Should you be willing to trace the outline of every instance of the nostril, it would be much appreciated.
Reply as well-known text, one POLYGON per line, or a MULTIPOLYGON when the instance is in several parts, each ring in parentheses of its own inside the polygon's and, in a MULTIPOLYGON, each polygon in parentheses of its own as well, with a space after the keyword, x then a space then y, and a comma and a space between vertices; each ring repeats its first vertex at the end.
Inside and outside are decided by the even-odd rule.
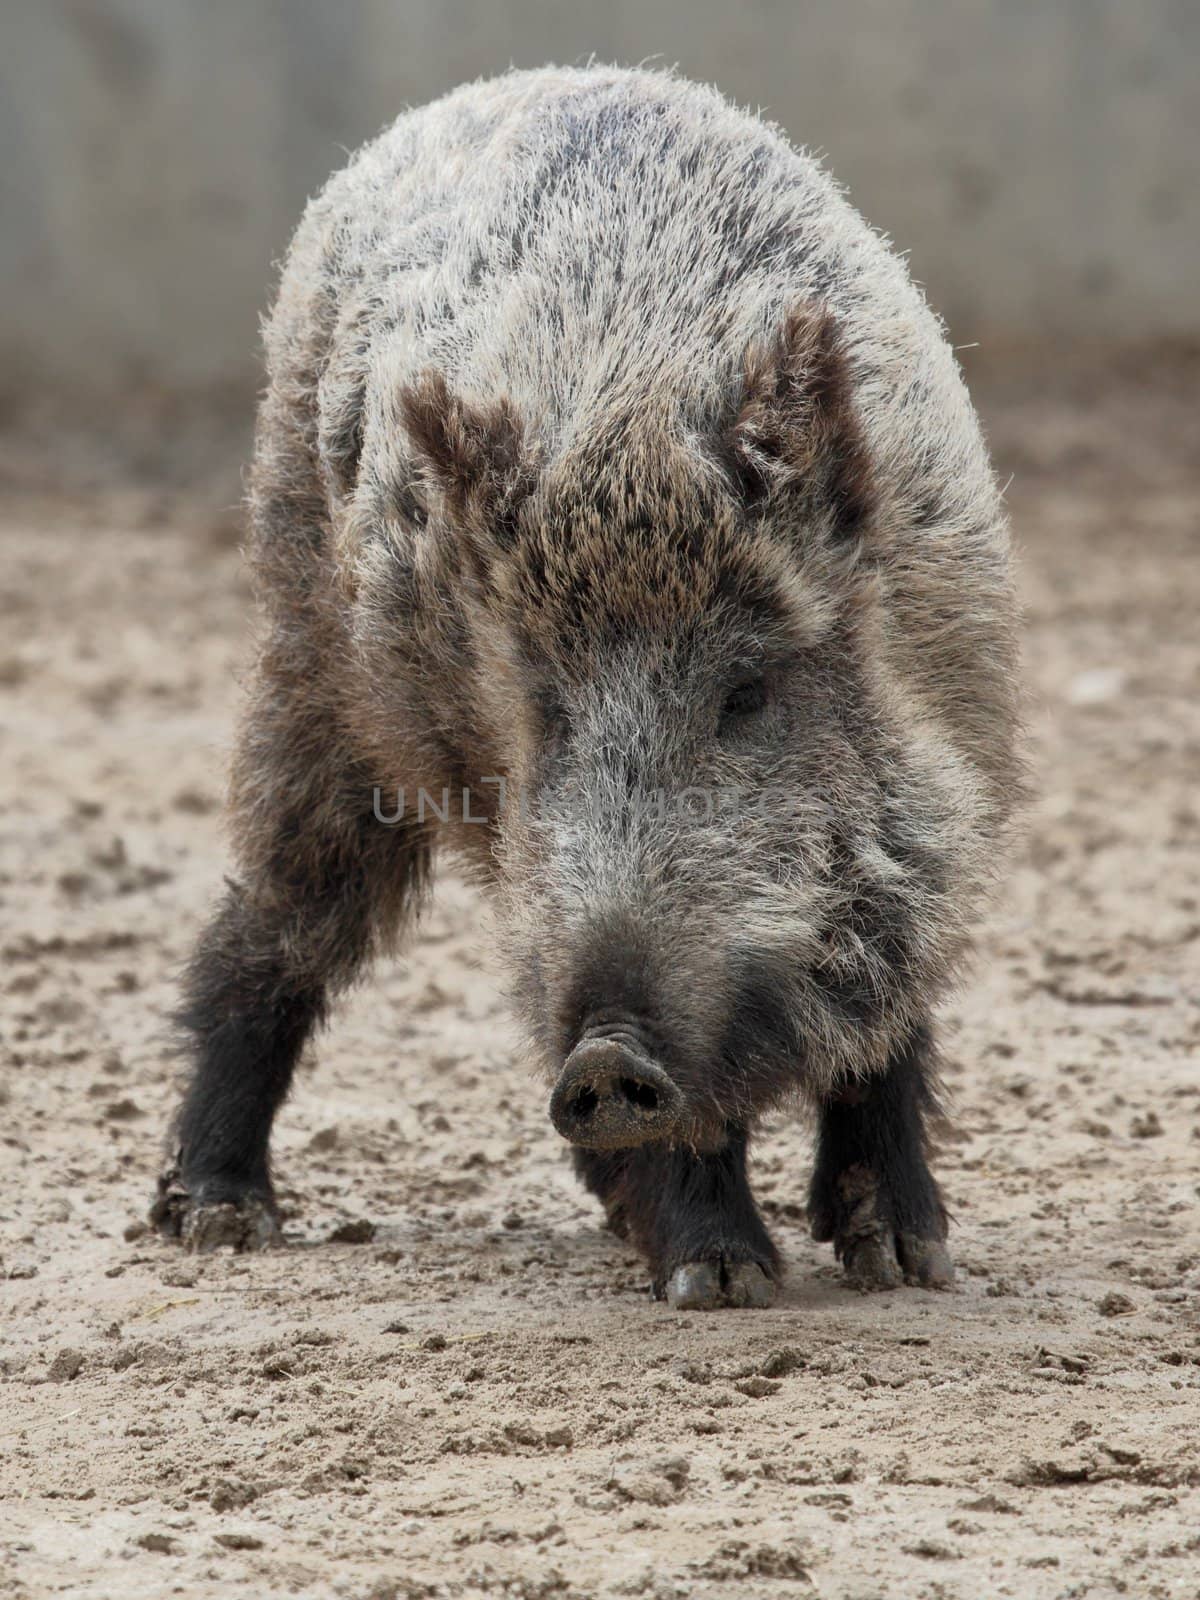
POLYGON ((584 1121, 591 1117, 599 1102, 598 1097, 594 1089, 589 1086, 583 1086, 569 1104, 569 1110, 572 1116, 580 1121, 584 1121))
POLYGON ((654 1111, 658 1108, 659 1098, 657 1090, 651 1085, 640 1080, 629 1077, 620 1077, 619 1082, 620 1092, 629 1103, 639 1109, 654 1111))
POLYGON ((557 1131, 574 1144, 587 1148, 612 1150, 635 1147, 655 1138, 668 1138, 684 1107, 683 1096, 662 1067, 632 1046, 612 1039, 582 1039, 567 1059, 551 1097, 550 1118, 557 1131))

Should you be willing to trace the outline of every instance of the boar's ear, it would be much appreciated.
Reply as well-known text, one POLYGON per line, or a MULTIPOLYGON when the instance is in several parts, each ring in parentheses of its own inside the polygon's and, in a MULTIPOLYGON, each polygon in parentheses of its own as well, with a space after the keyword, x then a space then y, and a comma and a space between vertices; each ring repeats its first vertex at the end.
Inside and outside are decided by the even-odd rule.
POLYGON ((430 369, 400 392, 400 410, 408 434, 432 487, 441 494, 450 512, 482 551, 492 541, 508 547, 515 537, 516 514, 535 482, 534 464, 525 431, 512 403, 505 396, 491 403, 470 402, 451 392, 442 373, 430 369))
POLYGON ((873 473, 861 427, 853 406, 850 377, 833 315, 823 307, 803 304, 791 310, 774 336, 750 347, 746 357, 740 405, 724 441, 739 490, 748 505, 754 506, 779 493, 796 493, 831 512, 834 534, 847 539, 865 531, 874 507, 873 473))

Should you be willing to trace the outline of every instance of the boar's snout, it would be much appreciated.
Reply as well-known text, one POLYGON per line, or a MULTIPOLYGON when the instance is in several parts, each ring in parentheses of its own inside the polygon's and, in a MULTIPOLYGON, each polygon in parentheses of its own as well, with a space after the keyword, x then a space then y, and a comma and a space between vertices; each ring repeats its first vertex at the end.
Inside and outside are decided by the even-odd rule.
POLYGON ((569 1055, 551 1098, 550 1115, 555 1129, 574 1145, 595 1149, 628 1148, 668 1138, 679 1123, 683 1104, 682 1095, 667 1073, 656 1063, 624 1039, 585 1037, 569 1055))

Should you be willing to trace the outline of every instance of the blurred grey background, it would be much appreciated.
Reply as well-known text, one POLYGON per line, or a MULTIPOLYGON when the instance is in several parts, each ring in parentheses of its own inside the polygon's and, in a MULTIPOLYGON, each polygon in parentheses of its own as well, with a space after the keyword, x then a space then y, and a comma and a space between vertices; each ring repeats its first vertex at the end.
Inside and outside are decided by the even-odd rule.
POLYGON ((407 106, 436 96, 460 81, 518 64, 656 58, 764 110, 800 143, 822 151, 860 209, 903 248, 958 343, 1094 338, 1131 341, 1200 334, 1200 4, 1193 0, 592 0, 39 0, 2 0, 0 50, 0 362, 9 386, 66 386, 79 395, 101 395, 141 383, 177 392, 256 383, 258 316, 269 301, 274 267, 305 200, 352 148, 407 106))

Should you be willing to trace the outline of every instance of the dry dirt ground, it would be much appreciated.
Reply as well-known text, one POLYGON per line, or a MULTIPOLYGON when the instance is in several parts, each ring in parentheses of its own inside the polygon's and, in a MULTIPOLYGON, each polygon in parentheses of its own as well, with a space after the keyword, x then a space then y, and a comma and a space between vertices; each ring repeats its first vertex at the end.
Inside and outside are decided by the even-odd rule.
POLYGON ((268 1256, 191 1258, 145 1234, 142 1223, 175 1086, 163 1035, 175 971, 218 884, 223 862, 219 804, 247 611, 230 522, 156 488, 56 493, 23 450, 10 450, 2 523, 0 960, 0 1594, 15 1597, 506 1596, 1153 1597, 1200 1595, 1200 991, 1200 469, 1195 366, 1164 374, 1146 360, 1046 387, 1030 376, 992 384, 986 410, 1025 554, 1032 737, 1041 796, 964 990, 944 1016, 955 1124, 939 1148, 961 1281, 954 1293, 851 1293, 804 1226, 808 1131, 779 1117, 758 1142, 754 1181, 788 1260, 787 1288, 775 1310, 680 1315, 648 1300, 644 1273, 577 1186, 508 1032, 476 898, 447 878, 409 965, 377 974, 322 1040, 277 1130, 289 1246, 268 1256))

